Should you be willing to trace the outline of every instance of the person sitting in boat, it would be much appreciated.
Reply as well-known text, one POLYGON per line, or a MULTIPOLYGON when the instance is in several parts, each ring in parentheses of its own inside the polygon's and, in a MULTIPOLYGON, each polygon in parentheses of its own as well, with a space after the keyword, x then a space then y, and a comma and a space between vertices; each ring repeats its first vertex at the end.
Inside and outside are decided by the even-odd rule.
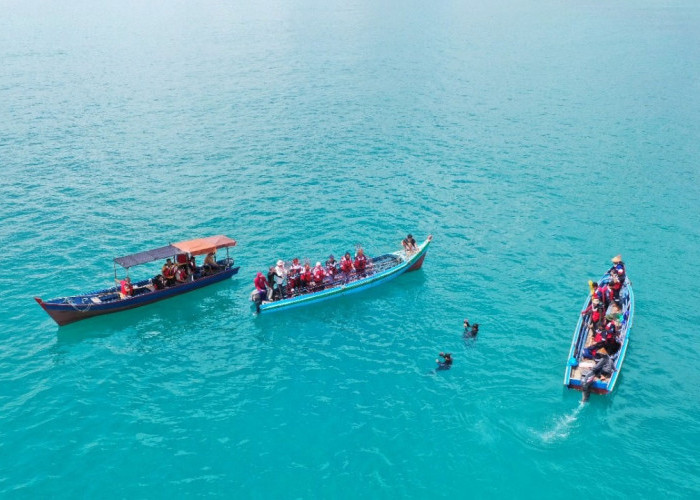
POLYGON ((268 282, 262 272, 258 272, 254 280, 255 289, 253 299, 256 305, 256 309, 259 314, 260 310, 260 305, 262 301, 266 299, 267 295, 267 291, 269 286, 268 282))
POLYGON ((621 288, 622 288, 622 284, 616 271, 613 271, 610 276, 610 280, 608 285, 612 292, 613 297, 612 299, 614 304, 619 304, 620 302, 619 296, 621 288))
POLYGON ((288 271, 287 278, 287 292, 290 296, 299 292, 299 289, 301 285, 300 275, 303 269, 299 262, 299 258, 294 258, 290 267, 288 271))
POLYGON ((133 286, 130 277, 126 276, 120 283, 120 295, 121 299, 125 299, 125 298, 133 296, 133 286))
POLYGON ((609 305, 613 302, 614 296, 612 289, 607 284, 601 286, 597 286, 593 295, 599 300, 604 311, 607 311, 609 305))
POLYGON ((362 277, 366 276, 367 263, 367 259, 361 246, 357 251, 353 265, 358 276, 358 277, 362 277))
POLYGON ((306 262, 301 272, 300 277, 301 287, 304 292, 308 291, 310 287, 313 280, 313 276, 312 271, 308 262, 306 262))
POLYGON ((613 356, 618 352, 621 346, 614 334, 603 330, 602 339, 598 340, 598 335, 596 335, 595 343, 583 349, 582 353, 582 357, 588 359, 595 359, 605 355, 613 356))
POLYGON ((161 274, 163 278, 165 286, 171 286, 175 284, 175 267, 173 264, 171 259, 167 259, 161 270, 161 274))
POLYGON ((184 283, 189 280, 188 265, 186 264, 182 264, 177 267, 175 274, 175 279, 177 283, 184 283))
POLYGON ((285 290, 287 281, 287 277, 288 273, 284 265, 284 260, 278 260, 275 267, 274 282, 273 286, 276 290, 276 293, 279 298, 285 298, 286 296, 285 290))
POLYGON ((323 281, 326 276, 326 272, 321 264, 321 262, 317 262, 312 271, 312 278, 314 290, 319 290, 323 289, 323 281))
POLYGON ((345 283, 350 280, 350 276, 354 268, 352 258, 350 252, 346 252, 344 256, 341 258, 340 265, 340 269, 344 276, 345 283))
POLYGON ((202 267, 206 275, 212 274, 221 267, 220 266, 217 261, 214 252, 209 252, 206 256, 202 267))
POLYGON ((418 249, 415 240, 411 234, 408 234, 406 238, 402 241, 402 245, 406 253, 409 254, 417 251, 418 249))
POLYGON ((331 254, 325 264, 326 270, 326 274, 331 280, 332 281, 337 273, 338 270, 337 263, 333 255, 331 254))
POLYGON ((596 328, 601 325, 604 318, 604 311, 599 299, 595 296, 594 296, 586 309, 581 312, 581 316, 585 316, 590 313, 590 318, 589 331, 591 332, 595 331, 596 328))
POLYGON ((438 365, 437 370, 445 370, 449 369, 452 365, 453 361, 451 353, 446 353, 440 352, 438 356, 443 358, 442 360, 437 357, 436 362, 438 365))
POLYGON ((621 255, 617 255, 611 259, 613 266, 609 269, 608 273, 612 275, 613 273, 617 275, 624 284, 624 280, 626 271, 624 262, 622 260, 621 255))

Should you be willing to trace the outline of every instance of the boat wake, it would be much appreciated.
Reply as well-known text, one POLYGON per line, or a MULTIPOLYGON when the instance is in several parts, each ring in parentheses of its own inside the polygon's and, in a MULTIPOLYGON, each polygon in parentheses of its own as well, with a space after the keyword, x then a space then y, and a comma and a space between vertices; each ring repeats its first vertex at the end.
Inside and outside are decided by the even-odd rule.
POLYGON ((578 406, 571 412, 557 419, 553 428, 540 434, 540 436, 543 442, 547 443, 551 443, 565 439, 568 437, 572 428, 576 422, 580 413, 585 406, 585 402, 579 402, 578 406))

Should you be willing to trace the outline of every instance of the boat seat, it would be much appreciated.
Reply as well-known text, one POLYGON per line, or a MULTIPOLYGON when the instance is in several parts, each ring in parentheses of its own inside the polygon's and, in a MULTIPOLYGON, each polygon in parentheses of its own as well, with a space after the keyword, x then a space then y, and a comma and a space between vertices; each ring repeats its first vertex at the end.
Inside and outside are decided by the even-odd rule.
POLYGON ((98 304, 102 303, 102 300, 98 297, 91 297, 91 301, 96 304, 98 304))

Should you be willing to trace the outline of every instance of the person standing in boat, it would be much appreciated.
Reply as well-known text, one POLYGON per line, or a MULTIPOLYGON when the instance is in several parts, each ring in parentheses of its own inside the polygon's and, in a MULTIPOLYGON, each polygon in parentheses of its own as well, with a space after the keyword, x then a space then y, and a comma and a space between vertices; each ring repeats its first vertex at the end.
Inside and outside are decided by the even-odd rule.
POLYGON ((259 314, 260 310, 260 305, 267 296, 268 282, 262 272, 258 272, 254 280, 255 290, 254 294, 253 299, 256 305, 256 310, 259 314))
POLYGON ((346 283, 350 281, 350 276, 353 270, 353 262, 351 257, 350 252, 346 252, 344 256, 341 258, 340 265, 341 272, 343 273, 344 280, 346 283))
POLYGON ((408 234, 406 238, 402 241, 402 245, 406 253, 408 254, 416 252, 418 249, 415 240, 412 235, 413 234, 408 234))
POLYGON ((286 297, 285 288, 287 281, 287 271, 284 265, 284 261, 278 260, 275 268, 274 283, 274 287, 279 298, 282 299, 286 297))
POLYGON ((267 299, 269 301, 273 301, 276 299, 275 294, 274 282, 275 278, 275 266, 271 266, 268 271, 267 276, 267 284, 268 288, 267 299))

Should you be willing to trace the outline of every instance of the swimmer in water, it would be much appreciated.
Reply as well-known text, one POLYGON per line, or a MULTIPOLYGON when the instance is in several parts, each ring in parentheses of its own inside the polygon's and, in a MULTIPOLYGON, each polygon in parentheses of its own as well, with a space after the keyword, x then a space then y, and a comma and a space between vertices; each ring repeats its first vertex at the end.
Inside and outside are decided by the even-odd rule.
POLYGON ((476 323, 472 325, 471 326, 467 318, 464 321, 464 334, 463 334, 465 338, 476 338, 478 334, 479 326, 479 325, 480 324, 476 323))
POLYGON ((438 370, 446 370, 450 368, 453 362, 453 361, 452 357, 450 353, 446 353, 440 352, 438 356, 443 358, 442 362, 438 357, 436 360, 437 365, 438 363, 438 370))

